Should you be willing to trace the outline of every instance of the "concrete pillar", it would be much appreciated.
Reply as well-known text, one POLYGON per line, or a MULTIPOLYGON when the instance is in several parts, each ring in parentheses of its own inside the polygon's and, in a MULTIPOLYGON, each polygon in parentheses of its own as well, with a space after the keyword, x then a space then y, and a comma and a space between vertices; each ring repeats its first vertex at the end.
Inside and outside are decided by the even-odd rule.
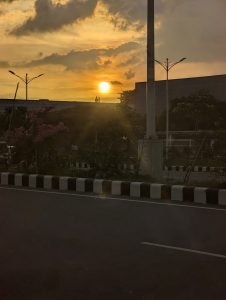
POLYGON ((139 173, 143 175, 148 175, 154 179, 162 180, 163 170, 163 141, 158 139, 156 133, 156 106, 155 83, 155 39, 154 16, 154 8, 155 0, 147 0, 148 4, 147 29, 147 76, 146 99, 146 135, 144 140, 139 141, 138 150, 139 159, 140 165, 139 173))
POLYGON ((161 180, 163 176, 163 144, 162 140, 156 139, 145 139, 139 141, 138 148, 139 170, 139 174, 142 175, 149 176, 154 179, 161 180))
POLYGON ((148 7, 147 12, 148 10, 147 23, 147 76, 146 99, 146 137, 147 139, 152 138, 156 138, 156 112, 155 103, 156 99, 155 94, 155 61, 154 63, 155 55, 155 43, 154 20, 154 0, 148 0, 148 7))

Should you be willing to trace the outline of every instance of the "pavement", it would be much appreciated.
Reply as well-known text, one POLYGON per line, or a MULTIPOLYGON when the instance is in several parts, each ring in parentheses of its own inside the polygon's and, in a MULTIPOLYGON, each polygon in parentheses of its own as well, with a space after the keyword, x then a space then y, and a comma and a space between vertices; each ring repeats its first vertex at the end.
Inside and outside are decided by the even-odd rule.
POLYGON ((225 283, 226 273, 226 209, 212 206, 183 205, 164 202, 142 201, 134 199, 115 197, 99 197, 92 195, 23 189, 0 187, 0 300, 34 300, 38 299, 47 300, 60 300, 65 299, 72 300, 125 300, 129 299, 144 300, 189 300, 222 300, 226 300, 226 287, 225 283))

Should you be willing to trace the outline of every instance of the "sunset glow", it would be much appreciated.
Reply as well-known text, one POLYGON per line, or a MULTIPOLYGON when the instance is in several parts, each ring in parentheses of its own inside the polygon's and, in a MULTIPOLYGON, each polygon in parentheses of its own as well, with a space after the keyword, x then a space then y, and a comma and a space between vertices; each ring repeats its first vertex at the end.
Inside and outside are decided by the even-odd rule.
MULTIPOLYGON (((23 78, 27 72, 31 76, 38 74, 45 73, 45 78, 33 81, 29 88, 29 97, 35 99, 94 101, 97 91, 101 92, 103 101, 110 102, 116 101, 121 90, 133 90, 136 82, 146 82, 146 65, 147 35, 146 28, 147 10, 146 5, 148 0, 139 0, 135 1, 127 0, 114 1, 106 0, 47 0, 0 0, 0 26, 1 48, 0 71, 1 85, 0 98, 12 98, 18 80, 7 71, 12 70, 23 78), (99 82, 108 81, 110 85, 99 89, 99 82)), ((170 73, 170 79, 188 77, 205 76, 225 73, 226 65, 225 53, 226 45, 225 37, 226 20, 225 16, 226 0, 211 1, 203 0, 180 1, 176 0, 166 1, 158 0, 155 9, 156 59, 163 61, 168 57, 172 62, 181 57, 188 57, 187 61, 182 63, 170 73), (215 24, 207 34, 206 29, 210 24, 215 24), (191 18, 187 20, 188 10, 191 18), (185 31, 188 38, 184 38, 185 31)), ((156 69, 156 80, 165 80, 165 72, 157 64, 156 69)), ((25 85, 21 84, 18 93, 18 98, 25 98, 25 85)))
POLYGON ((110 90, 110 84, 107 82, 102 82, 99 84, 99 88, 100 92, 104 93, 108 93, 110 90))

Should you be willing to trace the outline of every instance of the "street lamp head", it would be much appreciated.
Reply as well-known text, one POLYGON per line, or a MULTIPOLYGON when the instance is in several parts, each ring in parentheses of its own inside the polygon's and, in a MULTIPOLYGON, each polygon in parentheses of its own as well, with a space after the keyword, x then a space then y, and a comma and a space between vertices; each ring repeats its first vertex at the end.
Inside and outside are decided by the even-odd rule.
POLYGON ((10 73, 14 75, 16 74, 11 70, 9 70, 10 73))
POLYGON ((181 59, 180 62, 181 62, 187 59, 186 57, 185 57, 181 59))

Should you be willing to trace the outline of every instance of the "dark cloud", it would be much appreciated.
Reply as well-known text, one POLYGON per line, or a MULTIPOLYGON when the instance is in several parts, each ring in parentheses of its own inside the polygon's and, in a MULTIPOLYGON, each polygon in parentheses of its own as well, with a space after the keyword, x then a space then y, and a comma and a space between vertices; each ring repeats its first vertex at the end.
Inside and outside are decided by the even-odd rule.
POLYGON ((226 58, 226 39, 224 38, 225 34, 226 22, 225 14, 226 8, 226 0, 220 0, 215 1, 209 0, 191 0, 189 1, 175 1, 175 8, 170 10, 164 9, 164 17, 161 18, 162 25, 156 33, 156 42, 162 46, 158 47, 156 52, 157 58, 162 59, 169 57, 173 60, 176 60, 184 56, 188 58, 188 61, 195 62, 209 62, 225 60, 226 58))
POLYGON ((106 66, 108 66, 112 64, 112 61, 111 60, 108 60, 104 61, 103 65, 106 66))
POLYGON ((139 44, 134 42, 130 42, 121 45, 115 48, 99 49, 94 49, 82 51, 72 51, 64 55, 61 55, 56 53, 45 57, 41 59, 35 60, 24 66, 31 67, 50 64, 55 65, 61 65, 65 66, 69 70, 89 70, 96 69, 102 66, 101 63, 101 57, 113 57, 123 53, 128 53, 139 47, 139 44))
POLYGON ((133 56, 127 60, 122 62, 119 64, 118 63, 118 67, 127 67, 129 66, 138 64, 140 61, 139 57, 135 56, 133 56))
POLYGON ((138 30, 139 29, 146 23, 147 5, 147 0, 132 1, 130 0, 102 0, 102 1, 108 9, 109 12, 112 16, 112 22, 119 28, 123 30, 126 30, 129 26, 135 22, 137 22, 136 26, 138 30))
POLYGON ((55 4, 50 0, 35 0, 35 16, 28 19, 23 25, 18 27, 14 29, 11 33, 17 35, 24 35, 33 32, 45 32, 58 30, 64 26, 72 23, 86 18, 92 16, 97 4, 97 0, 88 0, 84 1, 78 0, 71 0, 67 3, 63 5, 59 3, 55 4))
MULTIPOLYGON (((169 57, 173 60, 186 56, 192 61, 208 62, 211 61, 221 61, 226 59, 226 41, 225 36, 226 20, 225 16, 226 6, 226 0, 159 0, 155 0, 155 9, 156 19, 161 26, 156 31, 156 42, 157 46, 156 53, 157 58, 162 59, 169 57)), ((64 26, 92 16, 98 2, 102 2, 107 8, 112 22, 121 30, 125 30, 132 25, 138 30, 146 25, 147 4, 147 0, 138 0, 134 1, 128 0, 70 0, 65 4, 55 4, 50 0, 35 0, 35 15, 13 31, 14 35, 23 35, 35 32, 45 32, 58 30, 64 26)), ((0 0, 0 2, 12 2, 12 0, 0 0)))
POLYGON ((17 0, 0 0, 0 3, 6 2, 4 3, 10 3, 15 1, 17 0))
POLYGON ((129 80, 135 77, 135 74, 131 69, 129 70, 124 74, 126 79, 129 80))
POLYGON ((0 68, 8 68, 10 66, 8 62, 6 61, 0 61, 0 68))
POLYGON ((118 81, 111 81, 111 85, 117 86, 118 85, 122 85, 122 82, 118 81))

